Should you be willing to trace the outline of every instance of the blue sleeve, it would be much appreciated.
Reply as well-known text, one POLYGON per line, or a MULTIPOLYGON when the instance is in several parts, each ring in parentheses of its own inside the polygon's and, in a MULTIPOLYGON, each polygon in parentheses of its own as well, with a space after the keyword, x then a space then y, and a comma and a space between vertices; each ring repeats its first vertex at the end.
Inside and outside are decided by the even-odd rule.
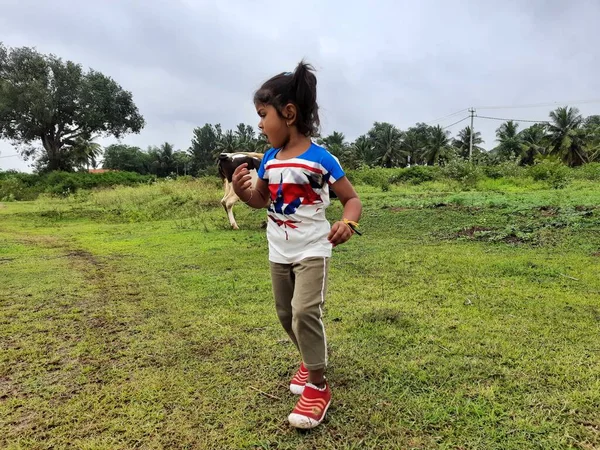
POLYGON ((329 177, 329 183, 332 184, 341 178, 345 176, 345 173, 339 162, 338 158, 333 155, 327 151, 324 155, 322 159, 322 166, 327 170, 329 177))
POLYGON ((258 177, 264 180, 265 178, 265 165, 271 157, 271 156, 273 149, 271 149, 266 152, 265 153, 261 161, 261 163, 257 172, 258 177))

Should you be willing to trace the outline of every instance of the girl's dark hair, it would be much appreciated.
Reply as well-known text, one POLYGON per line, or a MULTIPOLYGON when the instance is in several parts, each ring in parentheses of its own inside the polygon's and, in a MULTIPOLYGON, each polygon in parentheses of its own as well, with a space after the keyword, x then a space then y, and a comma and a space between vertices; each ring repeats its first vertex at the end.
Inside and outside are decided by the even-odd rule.
POLYGON ((308 137, 318 136, 320 122, 316 97, 317 93, 316 89, 317 81, 313 67, 302 60, 297 66, 294 72, 285 72, 275 76, 265 82, 262 86, 254 95, 254 103, 274 106, 280 116, 284 117, 282 112, 284 107, 291 102, 298 109, 295 124, 299 132, 308 137))

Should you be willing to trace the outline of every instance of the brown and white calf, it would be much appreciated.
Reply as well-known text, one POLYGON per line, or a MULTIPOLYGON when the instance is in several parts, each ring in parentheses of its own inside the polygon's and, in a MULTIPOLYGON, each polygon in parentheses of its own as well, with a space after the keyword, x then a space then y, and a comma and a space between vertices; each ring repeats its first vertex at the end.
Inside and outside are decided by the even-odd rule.
POLYGON ((218 168, 219 174, 224 183, 224 196, 221 202, 228 216, 231 225, 233 229, 238 230, 239 228, 235 220, 232 209, 234 204, 239 200, 233 189, 232 180, 232 176, 236 168, 243 163, 248 163, 248 169, 252 178, 252 185, 255 186, 257 178, 257 172, 263 157, 263 153, 243 152, 236 152, 234 153, 220 153, 218 161, 218 168))

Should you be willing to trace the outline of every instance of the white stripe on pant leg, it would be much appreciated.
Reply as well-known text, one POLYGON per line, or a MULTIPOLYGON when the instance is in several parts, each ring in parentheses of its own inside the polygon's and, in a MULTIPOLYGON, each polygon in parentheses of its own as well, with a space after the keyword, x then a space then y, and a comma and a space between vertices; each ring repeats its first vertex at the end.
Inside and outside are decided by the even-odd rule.
POLYGON ((319 318, 322 328, 324 345, 325 349, 324 348, 325 362, 326 367, 328 362, 327 347, 327 343, 325 331, 324 324, 322 320, 322 315, 323 315, 321 306, 324 304, 324 294, 326 274, 326 259, 327 258, 323 257, 323 279, 321 291, 321 301, 319 305, 320 316, 319 318))

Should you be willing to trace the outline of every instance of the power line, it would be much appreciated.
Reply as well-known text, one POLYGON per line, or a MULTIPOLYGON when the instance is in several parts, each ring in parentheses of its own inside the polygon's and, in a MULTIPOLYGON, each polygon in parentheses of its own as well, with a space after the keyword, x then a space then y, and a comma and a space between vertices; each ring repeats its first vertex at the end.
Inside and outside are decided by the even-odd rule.
POLYGON ((451 124, 442 128, 442 129, 446 129, 466 120, 470 118, 470 116, 466 116, 458 121, 451 124))
POLYGON ((12 155, 0 156, 0 159, 13 157, 18 156, 20 155, 18 154, 14 154, 12 155))
POLYGON ((424 123, 428 125, 433 123, 438 122, 456 115, 467 110, 467 108, 465 108, 450 114, 424 123))
POLYGON ((492 117, 476 115, 475 117, 485 119, 495 120, 506 121, 522 122, 539 123, 549 123, 548 121, 542 120, 536 120, 516 119, 508 119, 504 118, 492 117))
POLYGON ((600 103, 600 99, 593 100, 589 100, 569 101, 561 101, 545 103, 534 104, 506 106, 487 106, 477 107, 477 109, 517 109, 526 108, 543 107, 559 105, 572 105, 583 104, 600 103))

